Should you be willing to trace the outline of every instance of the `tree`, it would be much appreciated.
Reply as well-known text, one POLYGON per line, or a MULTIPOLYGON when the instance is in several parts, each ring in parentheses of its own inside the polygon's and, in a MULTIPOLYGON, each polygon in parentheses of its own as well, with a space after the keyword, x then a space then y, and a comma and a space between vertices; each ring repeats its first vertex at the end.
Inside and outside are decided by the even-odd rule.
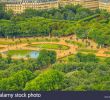
POLYGON ((10 91, 15 90, 13 91, 18 90, 23 90, 23 89, 25 86, 26 82, 27 82, 33 78, 34 78, 34 75, 31 71, 27 70, 22 70, 24 71, 19 71, 15 74, 12 76, 8 78, 3 78, 5 79, 0 80, 0 90, 2 91, 9 90, 7 91, 12 90, 10 91))
POLYGON ((50 65, 51 64, 55 63, 56 61, 56 52, 55 51, 41 50, 37 59, 37 64, 42 67, 45 67, 50 65))
POLYGON ((24 90, 29 91, 31 90, 36 91, 48 91, 57 90, 61 90, 64 83, 64 77, 63 73, 60 72, 55 70, 49 70, 39 75, 38 77, 27 83, 24 89, 24 90))
POLYGON ((76 60, 80 62, 98 62, 98 59, 95 54, 88 53, 90 54, 77 53, 76 56, 76 60))
POLYGON ((109 66, 110 62, 110 56, 108 59, 108 57, 104 60, 109 66))
POLYGON ((5 13, 4 10, 4 4, 2 3, 0 3, 0 19, 4 18, 5 13))
POLYGON ((12 55, 8 54, 7 57, 8 64, 9 63, 12 61, 12 55))

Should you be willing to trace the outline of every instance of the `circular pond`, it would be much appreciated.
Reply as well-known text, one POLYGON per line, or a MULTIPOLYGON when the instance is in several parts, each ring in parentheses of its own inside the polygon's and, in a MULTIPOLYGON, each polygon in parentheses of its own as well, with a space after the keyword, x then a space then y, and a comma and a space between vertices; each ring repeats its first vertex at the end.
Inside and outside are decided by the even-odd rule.
POLYGON ((10 55, 14 58, 29 58, 27 57, 32 58, 37 58, 39 56, 39 52, 38 51, 26 50, 10 50, 8 51, 3 53, 3 54, 8 55, 10 55))

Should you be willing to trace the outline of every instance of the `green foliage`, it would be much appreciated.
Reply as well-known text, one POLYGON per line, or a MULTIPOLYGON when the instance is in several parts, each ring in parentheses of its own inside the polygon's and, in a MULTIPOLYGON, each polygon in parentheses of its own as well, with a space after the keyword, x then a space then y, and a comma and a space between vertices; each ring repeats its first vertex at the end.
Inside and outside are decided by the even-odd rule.
POLYGON ((84 91, 99 90, 108 90, 110 89, 109 84, 108 86, 110 80, 109 75, 110 75, 109 71, 110 73, 110 69, 109 65, 108 65, 105 63, 88 63, 83 62, 79 63, 65 63, 67 64, 63 63, 62 64, 58 63, 60 64, 55 64, 53 67, 53 69, 60 71, 65 72, 66 77, 65 82, 65 88, 64 86, 63 90, 70 91, 84 91))
POLYGON ((80 70, 78 71, 84 70, 88 72, 89 73, 95 69, 96 67, 97 65, 98 67, 98 64, 91 62, 93 63, 87 63, 79 62, 81 63, 73 62, 67 62, 69 63, 64 64, 66 63, 55 63, 52 67, 53 69, 63 72, 67 73, 73 71, 80 70))
POLYGON ((51 64, 55 63, 56 61, 56 52, 55 51, 41 50, 37 59, 37 61, 38 65, 42 67, 46 67, 50 65, 51 64))
POLYGON ((13 16, 13 12, 11 11, 5 12, 5 7, 4 9, 5 5, 4 3, 0 3, 0 19, 9 19, 13 16))
POLYGON ((104 61, 109 65, 110 65, 110 56, 108 59, 107 57, 104 61))
POLYGON ((98 59, 95 54, 88 53, 90 54, 77 53, 76 56, 76 60, 80 62, 98 62, 98 59))
POLYGON ((83 8, 79 5, 73 6, 75 5, 68 5, 64 7, 60 7, 57 9, 43 10, 36 10, 30 9, 26 9, 24 13, 21 14, 21 16, 23 16, 27 18, 38 16, 52 19, 67 20, 77 20, 82 19, 91 15, 95 13, 95 12, 92 11, 88 9, 84 8, 83 8))
MULTIPOLYGON (((92 16, 96 13, 88 9, 82 7, 78 5, 77 6, 69 5, 65 7, 61 7, 57 9, 44 10, 26 9, 26 11, 25 12, 21 14, 13 15, 13 13, 12 11, 4 12, 5 13, 7 18, 1 17, 0 24, 0 36, 6 37, 8 36, 12 37, 17 36, 15 37, 24 36, 57 36, 61 36, 65 35, 74 34, 74 26, 75 21, 83 19, 87 17, 92 16), (8 20, 3 20, 4 19, 10 19, 8 20)), ((1 15, 3 15, 2 13, 1 15)))
MULTIPOLYGON (((47 65, 51 68, 42 70, 42 69, 38 67, 40 65, 35 61, 37 60, 26 60, 28 61, 20 60, 12 60, 9 62, 8 63, 8 59, 5 59, 1 58, 0 61, 0 88, 1 92, 3 90, 9 91, 16 90, 16 91, 20 90, 24 90, 29 91, 29 90, 42 91, 61 90, 76 91, 98 90, 110 90, 109 84, 110 78, 109 79, 110 74, 110 70, 109 59, 105 59, 105 62, 94 62, 94 60, 88 61, 84 62, 86 61, 79 62, 79 60, 73 61, 75 60, 65 63, 56 63, 52 65, 52 67, 49 66, 51 65, 47 65)), ((89 60, 94 58, 95 57, 92 55, 89 60), (93 58, 91 58, 92 56, 93 58)), ((50 52, 47 52, 46 50, 46 54, 50 55, 50 52)), ((81 55, 77 57, 84 57, 82 55, 79 54, 77 55, 81 55)), ((45 58, 47 55, 44 54, 43 58, 45 58)), ((51 53, 53 56, 52 52, 51 53)))
POLYGON ((57 9, 43 10, 37 10, 27 9, 24 13, 20 14, 18 14, 15 16, 13 16, 13 12, 12 11, 4 12, 3 8, 3 4, 1 4, 0 9, 1 14, 0 15, 0 37, 8 37, 6 36, 12 37, 17 36, 15 37, 32 36, 66 36, 71 34, 75 34, 80 38, 87 38, 92 39, 97 42, 99 46, 110 46, 110 36, 109 32, 110 24, 110 15, 107 11, 103 10, 100 10, 92 11, 88 9, 82 7, 78 5, 74 6, 72 5, 68 5, 64 7, 61 7, 57 9), (9 19, 7 20, 2 20, 4 19, 9 19))
POLYGON ((82 71, 74 71, 66 74, 66 76, 68 80, 66 80, 66 83, 68 83, 65 89, 63 90, 70 91, 72 90, 77 91, 82 91, 87 90, 84 88, 86 88, 85 84, 82 83, 86 80, 87 76, 88 78, 88 73, 84 70, 80 70, 82 71))
POLYGON ((39 17, 34 17, 36 18, 31 18, 23 20, 24 21, 19 21, 15 22, 10 20, 0 20, 0 36, 4 36, 5 37, 9 36, 12 37, 17 36, 15 37, 22 36, 20 37, 25 36, 25 37, 28 36, 50 36, 48 35, 55 36, 59 36, 63 35, 64 32, 66 34, 64 35, 72 34, 70 33, 65 32, 67 31, 67 27, 68 29, 71 25, 71 23, 62 22, 62 23, 59 21, 57 21, 57 22, 51 19, 47 19, 39 17))
POLYGON ((108 22, 102 22, 103 19, 98 20, 97 18, 97 20, 93 20, 86 22, 77 23, 76 27, 75 28, 75 32, 73 32, 77 34, 76 35, 80 38, 88 38, 93 40, 98 43, 99 46, 101 46, 105 47, 110 45, 110 36, 109 32, 110 34, 109 30, 110 26, 109 19, 104 18, 104 20, 108 20, 108 22))
POLYGON ((15 90, 13 91, 19 90, 23 90, 23 89, 25 86, 26 82, 27 82, 33 78, 34 78, 34 77, 33 73, 28 70, 22 70, 24 71, 19 71, 15 74, 12 76, 8 78, 3 78, 5 79, 0 80, 0 90, 4 91, 2 90, 6 91, 6 90, 10 91, 15 90))
POLYGON ((0 59, 0 79, 5 78, 7 78, 11 76, 21 70, 28 70, 33 71, 37 69, 41 69, 38 67, 38 63, 37 65, 36 60, 28 60, 30 61, 18 60, 19 61, 15 60, 16 61, 12 60, 10 61, 7 59, 2 59, 4 58, 0 59))
POLYGON ((44 73, 39 75, 38 77, 27 83, 24 89, 24 90, 28 91, 26 90, 30 91, 28 90, 41 91, 49 91, 62 89, 64 78, 64 77, 63 73, 59 72, 55 70, 49 70, 45 72, 44 73))

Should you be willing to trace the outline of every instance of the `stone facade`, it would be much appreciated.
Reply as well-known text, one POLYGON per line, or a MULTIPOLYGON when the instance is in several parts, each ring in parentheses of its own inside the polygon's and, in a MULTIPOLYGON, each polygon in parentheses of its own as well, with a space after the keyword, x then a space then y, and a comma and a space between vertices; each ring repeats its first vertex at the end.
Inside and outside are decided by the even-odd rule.
POLYGON ((92 10, 98 9, 99 7, 99 1, 97 0, 73 0, 73 4, 75 5, 79 5, 78 4, 83 6, 84 8, 88 8, 92 10))
POLYGON ((18 1, 12 0, 8 0, 8 2, 6 2, 6 0, 5 1, 5 8, 6 12, 8 10, 13 10, 15 14, 16 13, 20 13, 24 11, 24 10, 28 8, 37 9, 43 9, 58 8, 60 6, 64 6, 70 4, 79 5, 77 4, 84 6, 82 7, 88 8, 92 10, 99 9, 97 8, 104 9, 110 12, 110 0, 16 0, 18 1))
POLYGON ((11 10, 15 11, 13 12, 16 13, 21 13, 26 9, 30 9, 28 8, 35 9, 47 9, 54 8, 58 8, 58 1, 53 1, 47 2, 49 1, 45 2, 16 2, 12 3, 14 2, 6 3, 5 5, 5 9, 6 11, 11 10))
POLYGON ((104 9, 108 11, 109 13, 110 11, 110 0, 100 0, 99 3, 99 9, 104 9))
POLYGON ((99 8, 99 4, 98 0, 62 0, 59 2, 63 5, 69 4, 78 5, 78 4, 84 7, 84 8, 88 8, 92 10, 98 9, 99 8))

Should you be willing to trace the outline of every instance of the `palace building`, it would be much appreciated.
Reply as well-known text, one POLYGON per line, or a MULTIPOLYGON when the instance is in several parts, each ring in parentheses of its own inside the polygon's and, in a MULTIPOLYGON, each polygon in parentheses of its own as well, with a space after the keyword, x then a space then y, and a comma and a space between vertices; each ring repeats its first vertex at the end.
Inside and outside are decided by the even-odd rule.
POLYGON ((47 9, 54 8, 58 8, 58 1, 56 0, 20 0, 22 1, 18 0, 20 1, 14 1, 6 2, 5 4, 5 8, 6 12, 8 10, 13 10, 15 14, 16 13, 20 13, 24 11, 26 9, 30 9, 28 8, 35 9, 47 9))
POLYGON ((92 10, 98 9, 99 7, 99 1, 97 0, 73 0, 73 4, 75 5, 79 5, 77 4, 82 5, 82 7, 91 9, 92 10))
POLYGON ((65 5, 69 4, 78 5, 78 4, 86 8, 88 8, 92 10, 97 9, 99 8, 99 4, 98 0, 61 0, 60 3, 62 6, 65 5))
POLYGON ((28 8, 35 9, 45 9, 58 8, 60 6, 64 6, 69 4, 78 5, 78 4, 85 8, 88 8, 92 10, 99 9, 104 9, 110 12, 110 0, 0 0, 0 1, 5 3, 5 9, 6 11, 11 10, 13 10, 15 14, 16 13, 21 13, 26 9, 30 9, 28 8))
POLYGON ((108 11, 109 13, 110 11, 110 0, 99 0, 99 9, 104 9, 108 11))

